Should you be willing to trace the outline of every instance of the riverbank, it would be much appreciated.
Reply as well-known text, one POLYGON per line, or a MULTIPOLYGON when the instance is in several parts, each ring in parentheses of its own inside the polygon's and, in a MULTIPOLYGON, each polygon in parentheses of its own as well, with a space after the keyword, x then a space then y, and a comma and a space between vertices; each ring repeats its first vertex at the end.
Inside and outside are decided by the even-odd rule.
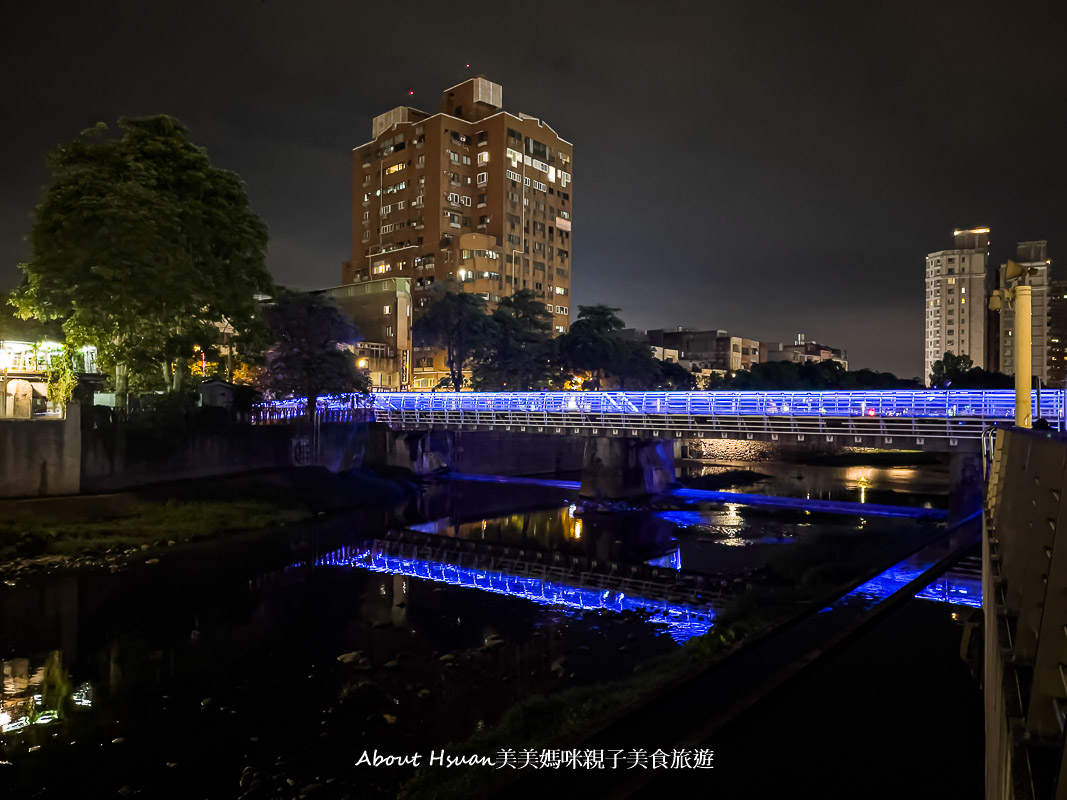
POLYGON ((102 567, 117 569, 133 561, 156 563, 163 552, 191 543, 261 530, 268 531, 328 514, 374 505, 402 502, 415 487, 403 474, 384 476, 366 469, 336 474, 320 468, 297 468, 152 485, 133 492, 55 498, 0 501, 0 578, 10 581, 27 574, 63 569, 102 567))

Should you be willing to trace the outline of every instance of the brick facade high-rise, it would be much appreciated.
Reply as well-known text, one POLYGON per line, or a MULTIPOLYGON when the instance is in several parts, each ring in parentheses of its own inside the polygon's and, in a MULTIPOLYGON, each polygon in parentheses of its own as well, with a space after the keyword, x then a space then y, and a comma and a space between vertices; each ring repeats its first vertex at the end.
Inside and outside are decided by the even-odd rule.
MULTIPOLYGON (((352 259, 342 267, 343 284, 397 277, 410 278, 414 316, 432 300, 431 286, 447 279, 459 282, 464 291, 482 294, 491 304, 524 288, 534 291, 551 314, 554 334, 567 331, 570 318, 573 147, 543 121, 532 116, 502 111, 502 87, 478 76, 446 90, 435 114, 400 106, 373 119, 371 141, 353 150, 353 218, 352 259)), ((440 355, 416 354, 412 388, 429 389, 446 373, 440 355)))

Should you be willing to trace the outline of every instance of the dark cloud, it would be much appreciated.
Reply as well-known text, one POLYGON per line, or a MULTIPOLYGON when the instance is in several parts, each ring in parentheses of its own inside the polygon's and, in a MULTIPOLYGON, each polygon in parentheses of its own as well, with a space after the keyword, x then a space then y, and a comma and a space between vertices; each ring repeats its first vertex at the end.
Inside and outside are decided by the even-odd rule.
POLYGON ((693 325, 727 328, 753 338, 790 340, 798 331, 849 350, 852 363, 912 375, 921 371, 923 254, 948 246, 954 226, 989 225, 998 264, 1019 239, 1048 238, 1054 261, 1065 252, 1067 106, 1061 101, 1067 78, 1067 8, 1063 3, 940 2, 546 2, 520 7, 415 1, 378 3, 279 0, 227 2, 83 3, 18 3, 0 13, 0 106, 6 113, 0 189, 0 289, 16 284, 29 216, 44 180, 43 154, 84 127, 125 114, 167 112, 181 118, 218 163, 243 175, 254 206, 271 227, 270 265, 279 282, 304 287, 335 285, 350 243, 351 148, 369 139, 370 117, 401 103, 435 110, 440 91, 477 71, 504 85, 505 107, 541 116, 575 145, 574 302, 615 304, 638 327, 693 325))

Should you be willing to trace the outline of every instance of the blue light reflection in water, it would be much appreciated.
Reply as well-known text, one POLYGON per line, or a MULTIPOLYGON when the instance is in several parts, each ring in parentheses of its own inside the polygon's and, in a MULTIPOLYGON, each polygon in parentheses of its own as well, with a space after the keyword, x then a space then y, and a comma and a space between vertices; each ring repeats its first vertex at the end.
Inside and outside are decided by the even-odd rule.
MULTIPOLYGON (((949 571, 916 594, 915 598, 978 608, 982 608, 982 592, 981 577, 949 571)), ((934 562, 927 564, 921 563, 898 564, 850 592, 849 596, 871 599, 880 599, 890 596, 932 566, 934 562)))
POLYGON ((665 625, 670 636, 679 644, 705 633, 712 627, 715 614, 710 606, 668 602, 615 591, 572 586, 532 577, 518 576, 490 570, 463 567, 441 562, 405 558, 385 554, 368 547, 344 547, 315 561, 315 566, 341 566, 356 567, 382 573, 397 574, 450 585, 507 595, 549 606, 561 606, 578 610, 600 610, 641 612, 650 623, 665 625))
POLYGON ((662 567, 680 571, 682 567, 681 552, 678 548, 662 556, 646 561, 651 566, 662 567))

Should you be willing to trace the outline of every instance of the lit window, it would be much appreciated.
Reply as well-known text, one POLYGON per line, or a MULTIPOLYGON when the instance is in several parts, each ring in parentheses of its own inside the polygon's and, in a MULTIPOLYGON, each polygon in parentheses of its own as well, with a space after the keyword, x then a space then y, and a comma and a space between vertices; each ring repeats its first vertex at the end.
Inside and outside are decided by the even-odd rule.
POLYGON ((487 164, 489 162, 490 156, 488 152, 483 151, 478 153, 478 164, 481 165, 487 164))
POLYGON ((397 172, 405 168, 406 164, 402 162, 397 164, 387 167, 384 174, 392 174, 397 172))
POLYGON ((388 315, 392 313, 392 308, 390 305, 386 305, 384 306, 383 307, 383 315, 388 315))

